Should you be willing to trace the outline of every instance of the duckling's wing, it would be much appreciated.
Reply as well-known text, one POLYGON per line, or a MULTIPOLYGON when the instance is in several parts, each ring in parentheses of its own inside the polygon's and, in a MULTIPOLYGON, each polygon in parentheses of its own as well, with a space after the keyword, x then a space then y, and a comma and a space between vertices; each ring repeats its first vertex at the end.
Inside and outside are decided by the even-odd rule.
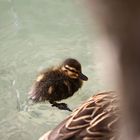
POLYGON ((29 97, 32 101, 37 102, 42 102, 48 100, 58 101, 63 99, 67 98, 68 95, 65 93, 69 92, 69 88, 67 87, 70 86, 65 84, 65 80, 67 80, 66 76, 58 70, 49 69, 45 69, 47 70, 41 72, 38 76, 31 89, 29 93, 29 97))
POLYGON ((76 110, 67 118, 62 122, 53 130, 48 134, 41 138, 40 140, 114 140, 114 134, 116 131, 116 123, 117 123, 119 119, 118 114, 118 103, 116 95, 114 92, 104 92, 106 93, 101 93, 92 97, 80 107, 76 110))
POLYGON ((47 93, 49 88, 51 84, 51 82, 52 81, 48 80, 48 76, 51 70, 52 69, 47 69, 41 72, 40 73, 37 77, 34 83, 31 88, 30 92, 28 93, 29 95, 29 99, 30 99, 35 102, 39 102, 46 101, 48 97, 48 94, 47 93))

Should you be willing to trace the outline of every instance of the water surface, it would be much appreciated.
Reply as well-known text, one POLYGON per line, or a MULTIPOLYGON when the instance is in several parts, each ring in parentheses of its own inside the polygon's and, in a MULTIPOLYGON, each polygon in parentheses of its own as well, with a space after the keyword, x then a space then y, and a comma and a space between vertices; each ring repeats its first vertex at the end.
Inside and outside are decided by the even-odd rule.
POLYGON ((71 110, 75 108, 92 95, 96 91, 100 90, 102 86, 94 68, 95 64, 92 59, 96 51, 93 51, 94 41, 89 38, 87 31, 87 22, 82 13, 82 10, 79 5, 79 1, 73 0, 0 0, 0 140, 36 140, 45 132, 53 128, 70 113, 66 111, 61 111, 55 108, 52 108, 49 103, 45 103, 28 106, 26 102, 27 98, 27 94, 37 74, 42 69, 57 64, 67 57, 73 57, 79 60, 83 67, 83 72, 89 77, 89 81, 85 83, 81 90, 80 90, 72 97, 64 101, 70 106, 71 110))

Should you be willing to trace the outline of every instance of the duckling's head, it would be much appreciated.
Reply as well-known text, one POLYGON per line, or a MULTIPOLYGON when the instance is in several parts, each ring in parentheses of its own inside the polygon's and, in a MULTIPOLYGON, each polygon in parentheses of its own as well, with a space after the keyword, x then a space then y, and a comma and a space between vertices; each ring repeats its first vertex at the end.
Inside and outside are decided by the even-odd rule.
POLYGON ((61 70, 69 77, 73 79, 80 79, 86 81, 88 80, 88 77, 83 74, 82 71, 81 65, 77 60, 72 58, 69 58, 67 59, 63 62, 61 66, 61 70))

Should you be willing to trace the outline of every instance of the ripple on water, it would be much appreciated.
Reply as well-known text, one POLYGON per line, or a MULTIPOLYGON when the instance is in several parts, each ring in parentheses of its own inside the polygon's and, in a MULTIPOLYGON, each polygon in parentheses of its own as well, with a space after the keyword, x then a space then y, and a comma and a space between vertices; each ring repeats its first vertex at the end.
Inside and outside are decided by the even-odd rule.
POLYGON ((91 60, 92 55, 91 47, 92 45, 85 32, 85 20, 81 17, 83 16, 79 10, 75 0, 61 0, 57 1, 49 0, 25 0, 21 1, 17 0, 1 0, 0 3, 0 64, 0 139, 5 140, 37 140, 44 132, 53 128, 61 121, 71 113, 67 111, 62 111, 52 107, 49 103, 45 103, 29 105, 27 103, 27 94, 37 74, 37 72, 44 68, 57 64, 63 60, 64 58, 71 57, 77 58, 82 64, 84 73, 89 77, 89 81, 85 83, 81 90, 72 97, 65 101, 71 109, 75 108, 90 96, 93 94, 92 90, 96 90, 101 86, 96 83, 97 78, 92 66, 94 66, 91 60))

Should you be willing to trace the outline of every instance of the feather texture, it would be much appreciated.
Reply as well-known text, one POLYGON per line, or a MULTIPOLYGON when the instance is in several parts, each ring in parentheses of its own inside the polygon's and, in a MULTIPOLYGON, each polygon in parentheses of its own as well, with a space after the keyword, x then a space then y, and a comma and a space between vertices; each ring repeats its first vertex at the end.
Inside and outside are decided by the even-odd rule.
POLYGON ((55 129, 48 133, 43 136, 40 140, 116 140, 116 138, 115 134, 118 130, 117 123, 118 125, 119 119, 119 113, 118 98, 115 92, 111 91, 112 92, 106 92, 95 95, 88 100, 77 109, 68 117, 55 128, 55 129))

